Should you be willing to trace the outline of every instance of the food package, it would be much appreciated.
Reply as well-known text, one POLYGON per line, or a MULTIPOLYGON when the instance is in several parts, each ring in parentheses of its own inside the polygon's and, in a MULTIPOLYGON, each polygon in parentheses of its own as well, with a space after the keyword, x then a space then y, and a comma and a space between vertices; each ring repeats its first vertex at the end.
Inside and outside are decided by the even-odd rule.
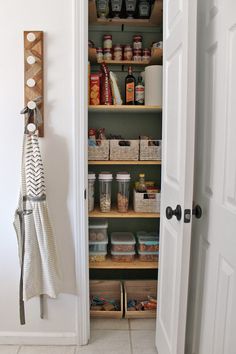
POLYGON ((119 88, 117 83, 117 79, 114 73, 111 70, 110 75, 111 87, 112 91, 113 103, 115 105, 122 105, 123 102, 121 96, 119 88))
POLYGON ((102 62, 101 67, 101 74, 102 72, 101 79, 101 104, 104 105, 112 105, 112 97, 110 79, 110 73, 108 68, 106 64, 102 62))
POLYGON ((93 105, 100 105, 100 78, 98 74, 91 74, 90 77, 90 104, 93 105))

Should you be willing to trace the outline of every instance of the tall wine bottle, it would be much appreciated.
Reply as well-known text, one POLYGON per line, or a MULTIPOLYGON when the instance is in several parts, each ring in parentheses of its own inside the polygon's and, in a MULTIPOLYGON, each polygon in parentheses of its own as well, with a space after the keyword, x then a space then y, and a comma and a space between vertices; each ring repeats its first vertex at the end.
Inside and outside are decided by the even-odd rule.
POLYGON ((134 105, 135 103, 135 78, 132 73, 132 68, 133 67, 129 66, 128 71, 128 75, 126 76, 125 83, 125 104, 128 105, 134 105))

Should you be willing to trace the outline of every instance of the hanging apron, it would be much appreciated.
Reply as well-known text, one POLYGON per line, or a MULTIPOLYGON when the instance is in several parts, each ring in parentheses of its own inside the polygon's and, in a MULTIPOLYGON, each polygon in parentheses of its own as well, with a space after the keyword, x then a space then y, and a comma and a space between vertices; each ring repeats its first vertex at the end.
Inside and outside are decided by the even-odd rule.
POLYGON ((56 298, 58 293, 60 273, 55 241, 49 217, 46 196, 44 173, 37 132, 28 134, 26 126, 23 142, 21 174, 21 189, 18 207, 15 213, 14 225, 17 237, 20 266, 19 307, 20 307, 20 320, 21 324, 25 324, 25 317, 24 302, 33 297, 40 296, 41 312, 41 317, 43 317, 42 296, 47 295, 52 298, 56 298))

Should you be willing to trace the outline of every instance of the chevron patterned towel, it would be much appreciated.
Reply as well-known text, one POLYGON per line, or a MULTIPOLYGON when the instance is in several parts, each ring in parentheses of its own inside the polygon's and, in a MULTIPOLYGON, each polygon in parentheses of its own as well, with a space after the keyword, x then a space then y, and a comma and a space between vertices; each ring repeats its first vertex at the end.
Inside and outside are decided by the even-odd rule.
POLYGON ((56 297, 58 293, 59 279, 59 267, 55 241, 48 213, 43 165, 39 145, 38 136, 35 132, 34 134, 24 134, 22 158, 21 181, 21 191, 19 201, 18 208, 15 214, 14 226, 17 234, 18 246, 21 269, 20 292, 20 315, 21 323, 25 324, 24 307, 24 301, 36 296, 47 295, 52 298, 56 297))

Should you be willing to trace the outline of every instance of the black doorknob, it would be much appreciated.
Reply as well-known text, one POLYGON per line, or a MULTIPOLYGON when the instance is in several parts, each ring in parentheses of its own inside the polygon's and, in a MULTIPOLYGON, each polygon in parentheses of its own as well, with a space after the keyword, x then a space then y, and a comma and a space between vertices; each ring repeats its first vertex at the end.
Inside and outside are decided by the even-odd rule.
POLYGON ((200 206, 198 205, 196 205, 192 210, 192 215, 196 215, 194 216, 198 219, 200 219, 202 215, 202 210, 200 206))
POLYGON ((176 216, 177 220, 180 221, 182 216, 182 212, 181 207, 182 206, 178 205, 177 204, 176 209, 173 210, 169 205, 166 209, 166 215, 167 219, 171 219, 174 216, 176 216))

